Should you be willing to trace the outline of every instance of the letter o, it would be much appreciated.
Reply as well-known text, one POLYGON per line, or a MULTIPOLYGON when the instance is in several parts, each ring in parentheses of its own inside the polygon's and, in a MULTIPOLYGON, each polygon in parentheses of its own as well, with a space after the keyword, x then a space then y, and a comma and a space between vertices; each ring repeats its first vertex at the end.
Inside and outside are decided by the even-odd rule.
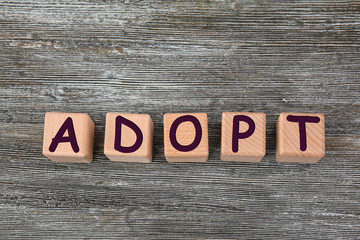
POLYGON ((195 117, 191 115, 183 115, 185 116, 181 116, 174 121, 171 126, 169 134, 170 140, 171 143, 173 147, 179 151, 184 152, 192 151, 193 150, 198 147, 201 141, 202 137, 202 130, 201 125, 198 119, 195 117), (188 145, 180 145, 176 138, 176 133, 178 126, 182 123, 187 121, 192 122, 195 128, 195 137, 192 143, 188 145))

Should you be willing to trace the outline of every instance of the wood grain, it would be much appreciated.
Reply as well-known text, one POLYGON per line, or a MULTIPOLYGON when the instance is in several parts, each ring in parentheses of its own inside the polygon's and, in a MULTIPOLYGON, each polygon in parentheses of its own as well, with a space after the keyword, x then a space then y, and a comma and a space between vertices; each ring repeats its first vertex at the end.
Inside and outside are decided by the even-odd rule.
POLYGON ((189 1, 47 0, 1 0, 0 5, 0 239, 7 239, 200 239, 360 239, 360 171, 359 167, 360 143, 360 36, 359 31, 360 5, 358 1, 281 1, 269 0, 189 1), (89 113, 95 124, 94 161, 90 164, 53 163, 41 154, 44 117, 46 111, 76 112, 89 113), (326 156, 314 165, 276 163, 275 131, 277 118, 281 112, 319 112, 325 114, 326 156), (149 113, 154 123, 154 151, 152 164, 117 163, 109 161, 103 153, 106 112, 149 113), (164 158, 162 116, 169 112, 207 112, 209 127, 209 161, 205 163, 168 164, 164 158), (267 115, 266 154, 261 163, 221 162, 220 157, 221 113, 226 111, 263 112, 267 115))

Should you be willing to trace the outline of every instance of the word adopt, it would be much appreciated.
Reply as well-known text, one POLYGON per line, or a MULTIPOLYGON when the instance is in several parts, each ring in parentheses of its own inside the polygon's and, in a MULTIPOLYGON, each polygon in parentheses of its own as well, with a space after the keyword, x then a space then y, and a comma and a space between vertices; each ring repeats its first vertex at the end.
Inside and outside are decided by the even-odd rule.
MULTIPOLYGON (((90 163, 93 158, 94 124, 88 114, 76 113, 46 112, 45 117, 43 147, 43 154, 53 161, 90 163)), ((325 138, 324 115, 312 113, 280 113, 276 127, 276 161, 283 162, 316 163, 325 155, 325 138)), ((153 138, 153 123, 149 114, 107 113, 105 130, 104 153, 111 161, 152 163, 153 138)), ((220 158, 225 161, 260 162, 266 153, 266 115, 262 113, 234 112, 224 112, 222 116, 221 137, 221 153, 220 158)), ((208 133, 207 113, 166 113, 164 117, 163 125, 164 133, 164 153, 168 162, 207 162, 209 154, 208 133)))

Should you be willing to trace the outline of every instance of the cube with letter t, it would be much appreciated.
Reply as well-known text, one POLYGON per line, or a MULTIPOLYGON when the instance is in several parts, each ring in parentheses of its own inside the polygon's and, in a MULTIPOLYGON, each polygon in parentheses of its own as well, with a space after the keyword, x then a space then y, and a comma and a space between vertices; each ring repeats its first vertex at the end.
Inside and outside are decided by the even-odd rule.
POLYGON ((325 154, 325 137, 324 116, 323 114, 303 113, 281 113, 278 119, 276 134, 276 161, 283 162, 313 163, 318 162, 325 154))
POLYGON ((45 117, 44 132, 43 145, 43 154, 51 160, 61 162, 69 162, 90 163, 93 158, 94 125, 94 124, 88 114, 80 113, 46 112, 45 117))

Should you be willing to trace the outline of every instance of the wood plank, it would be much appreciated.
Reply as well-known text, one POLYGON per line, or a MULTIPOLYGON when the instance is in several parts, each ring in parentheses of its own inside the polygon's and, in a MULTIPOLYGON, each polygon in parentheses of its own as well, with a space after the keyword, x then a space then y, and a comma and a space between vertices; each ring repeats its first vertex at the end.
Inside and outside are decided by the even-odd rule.
POLYGON ((360 239, 360 176, 359 171, 360 139, 360 53, 360 39, 359 30, 360 8, 358 1, 184 1, 49 0, 0 1, 0 239, 13 239, 135 238, 178 239, 216 238, 271 239, 360 239), (51 162, 41 154, 44 114, 48 111, 89 113, 95 124, 94 160, 90 165, 51 162), (275 126, 280 112, 323 112, 326 119, 326 156, 316 164, 306 165, 277 163, 275 157, 275 126), (116 163, 109 161, 103 153, 106 112, 149 113, 154 123, 153 164, 116 163), (164 158, 162 115, 174 111, 179 112, 207 112, 209 127, 209 162, 199 164, 168 164, 164 158), (221 162, 220 154, 221 113, 238 112, 263 112, 267 115, 266 154, 261 163, 221 162))

